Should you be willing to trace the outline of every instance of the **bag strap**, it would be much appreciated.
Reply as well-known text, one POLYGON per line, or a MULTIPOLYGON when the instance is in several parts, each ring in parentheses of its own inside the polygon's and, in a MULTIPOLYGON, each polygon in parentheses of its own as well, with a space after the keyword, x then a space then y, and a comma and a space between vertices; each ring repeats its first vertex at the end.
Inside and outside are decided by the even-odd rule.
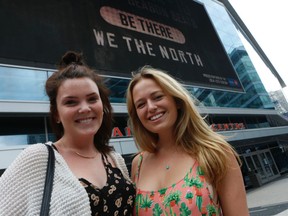
POLYGON ((49 215, 50 203, 51 195, 52 191, 54 174, 55 162, 55 158, 54 151, 51 145, 47 144, 45 144, 48 150, 48 156, 47 169, 45 182, 43 196, 41 208, 40 215, 43 216, 49 215))

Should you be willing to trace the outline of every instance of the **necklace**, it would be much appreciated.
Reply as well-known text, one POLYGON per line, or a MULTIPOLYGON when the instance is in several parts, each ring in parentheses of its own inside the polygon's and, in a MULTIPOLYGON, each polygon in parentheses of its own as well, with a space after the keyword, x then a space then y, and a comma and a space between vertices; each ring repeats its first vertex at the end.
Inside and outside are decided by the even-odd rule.
POLYGON ((172 154, 165 166, 165 170, 168 171, 170 170, 171 166, 171 164, 170 166, 172 159, 173 161, 173 158, 176 154, 177 151, 175 150, 172 154))
POLYGON ((93 156, 87 156, 83 155, 76 151, 73 151, 75 154, 83 158, 88 159, 92 159, 96 158, 97 154, 96 154, 93 156))
POLYGON ((165 170, 168 171, 169 171, 171 167, 170 163, 171 165, 171 159, 172 161, 174 154, 175 156, 175 152, 169 159, 167 163, 165 165, 165 170))
MULTIPOLYGON (((80 153, 76 151, 70 149, 72 152, 81 157, 87 159, 92 159, 96 158, 97 154, 97 152, 95 155, 91 156, 87 156, 80 153)), ((61 142, 60 144, 65 148, 67 149, 64 144, 64 143, 61 142)))

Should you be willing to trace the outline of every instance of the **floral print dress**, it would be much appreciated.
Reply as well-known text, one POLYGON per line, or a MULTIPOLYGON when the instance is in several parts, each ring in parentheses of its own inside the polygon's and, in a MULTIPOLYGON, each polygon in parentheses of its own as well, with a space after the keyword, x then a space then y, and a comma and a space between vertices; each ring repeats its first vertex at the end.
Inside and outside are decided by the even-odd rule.
MULTIPOLYGON (((221 210, 219 204, 214 203, 213 198, 208 188, 208 184, 206 182, 204 174, 199 165, 197 161, 190 169, 183 179, 169 187, 160 189, 157 191, 144 191, 137 188, 135 204, 134 215, 164 216, 171 215, 177 215, 186 216, 190 215, 195 216, 218 216, 222 215, 221 210)), ((140 170, 143 157, 142 153, 139 160, 138 169, 137 175, 140 170)), ((136 178, 136 186, 138 180, 136 178)))
POLYGON ((87 192, 89 197, 91 210, 93 216, 99 215, 100 216, 117 216, 132 215, 133 207, 135 196, 135 188, 132 182, 125 179, 121 171, 117 168, 112 166, 109 162, 106 155, 102 155, 102 160, 103 160, 107 175, 107 180, 106 184, 103 188, 99 188, 91 183, 87 180, 83 178, 78 179, 82 185, 83 185, 87 192))

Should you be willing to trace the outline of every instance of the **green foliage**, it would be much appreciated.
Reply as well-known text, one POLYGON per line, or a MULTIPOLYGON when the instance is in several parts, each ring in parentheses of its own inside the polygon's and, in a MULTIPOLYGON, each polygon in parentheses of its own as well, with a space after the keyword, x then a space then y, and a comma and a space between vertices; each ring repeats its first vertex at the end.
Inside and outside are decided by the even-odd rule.
POLYGON ((198 166, 197 169, 197 175, 204 175, 204 171, 202 170, 200 166, 198 166))
POLYGON ((190 190, 188 193, 187 191, 185 198, 188 199, 192 199, 194 195, 193 194, 190 190))
POLYGON ((140 207, 143 208, 150 208, 153 202, 148 196, 147 194, 146 197, 143 197, 143 201, 142 199, 140 207))
POLYGON ((191 212, 191 211, 188 207, 183 201, 181 204, 180 211, 180 213, 181 211, 180 216, 188 216, 192 215, 191 212))
POLYGON ((180 198, 181 192, 180 191, 176 191, 170 194, 166 197, 165 196, 164 204, 166 207, 169 206, 171 206, 171 202, 173 202, 174 200, 175 204, 179 205, 178 204, 179 200, 180 202, 180 198))
POLYGON ((192 177, 190 179, 187 174, 184 179, 184 183, 183 187, 187 186, 190 187, 195 186, 197 188, 201 188, 203 187, 203 183, 198 179, 200 178, 196 178, 192 177))
POLYGON ((216 210, 215 206, 211 205, 208 205, 207 208, 209 216, 213 216, 211 215, 216 214, 216 210))
POLYGON ((163 211, 158 203, 156 203, 153 209, 153 216, 160 216, 163 212, 163 211))
POLYGON ((196 205, 198 208, 201 213, 202 207, 203 200, 201 196, 197 196, 196 199, 196 205))
POLYGON ((161 188, 163 189, 159 189, 158 192, 161 194, 159 195, 164 195, 166 193, 167 189, 168 188, 161 188))

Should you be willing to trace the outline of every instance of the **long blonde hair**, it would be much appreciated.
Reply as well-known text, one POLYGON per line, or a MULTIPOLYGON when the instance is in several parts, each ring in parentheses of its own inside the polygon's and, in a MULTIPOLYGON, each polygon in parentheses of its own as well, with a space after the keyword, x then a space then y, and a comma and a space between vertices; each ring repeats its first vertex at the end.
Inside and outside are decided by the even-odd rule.
POLYGON ((129 84, 126 96, 127 98, 127 106, 129 117, 128 124, 132 129, 135 141, 141 151, 147 151, 153 154, 156 150, 156 145, 158 138, 157 134, 152 133, 145 128, 139 120, 133 100, 133 90, 136 84, 142 79, 152 79, 160 86, 162 90, 173 97, 180 108, 178 111, 178 116, 175 125, 175 130, 176 145, 181 148, 191 156, 195 157, 211 184, 216 188, 228 169, 228 160, 233 153, 240 163, 239 156, 230 144, 226 142, 224 137, 211 129, 197 110, 192 97, 188 91, 184 88, 182 84, 162 70, 156 69, 149 66, 144 66, 135 73, 129 84))

